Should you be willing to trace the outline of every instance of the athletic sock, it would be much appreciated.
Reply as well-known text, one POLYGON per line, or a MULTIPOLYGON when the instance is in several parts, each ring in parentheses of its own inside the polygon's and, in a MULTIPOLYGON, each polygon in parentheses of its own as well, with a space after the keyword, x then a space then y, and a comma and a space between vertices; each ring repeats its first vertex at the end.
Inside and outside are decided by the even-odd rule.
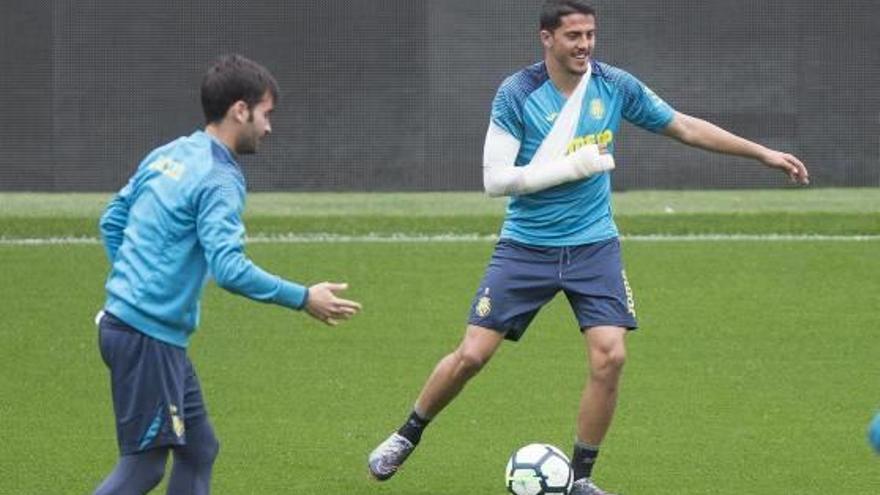
POLYGON ((572 459, 573 478, 576 480, 583 478, 587 478, 591 477, 593 467, 599 452, 599 447, 585 443, 576 439, 572 459))
POLYGON ((409 416, 407 420, 398 431, 398 434, 408 439, 413 445, 417 445, 425 428, 429 425, 430 419, 425 418, 422 416, 414 409, 409 416))

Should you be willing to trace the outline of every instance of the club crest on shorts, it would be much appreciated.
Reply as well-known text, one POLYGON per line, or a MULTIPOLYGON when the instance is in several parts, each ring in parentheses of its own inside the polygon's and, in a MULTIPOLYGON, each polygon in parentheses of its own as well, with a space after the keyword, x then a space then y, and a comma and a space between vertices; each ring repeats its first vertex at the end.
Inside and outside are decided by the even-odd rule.
POLYGON ((175 434, 178 438, 182 437, 185 431, 185 427, 183 421, 178 414, 178 408, 174 405, 170 405, 169 410, 171 417, 173 430, 175 434))
POLYGON ((489 288, 485 288, 484 293, 480 298, 477 303, 475 309, 476 314, 481 318, 485 317, 489 315, 492 309, 491 300, 489 296, 489 288))

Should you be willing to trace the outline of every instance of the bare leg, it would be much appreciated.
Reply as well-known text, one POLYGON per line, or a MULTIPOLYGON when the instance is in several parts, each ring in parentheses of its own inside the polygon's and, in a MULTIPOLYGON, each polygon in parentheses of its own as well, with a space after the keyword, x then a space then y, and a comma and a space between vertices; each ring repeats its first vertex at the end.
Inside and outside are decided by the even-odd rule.
POLYGON ((476 375, 494 354, 503 341, 503 334, 492 330, 477 326, 469 325, 462 341, 457 349, 443 358, 436 366, 423 388, 416 402, 416 412, 428 419, 433 418, 445 408, 460 392, 469 379, 476 375))
POLYGON ((599 453, 599 448, 612 422, 617 402, 619 382, 625 360, 624 336, 626 332, 624 328, 608 326, 600 326, 586 329, 584 335, 589 361, 590 373, 582 397, 578 415, 577 428, 577 436, 572 457, 572 466, 575 482, 570 493, 580 495, 608 494, 597 487, 591 479, 593 469, 599 453))
POLYGON ((577 423, 577 436, 579 441, 596 447, 600 445, 610 427, 617 403, 619 383, 625 361, 625 349, 624 338, 626 330, 620 327, 603 326, 589 328, 584 332, 590 363, 590 374, 582 396, 577 423))
POLYGON ((416 402, 415 409, 399 431, 394 433, 372 451, 368 459, 368 465, 373 478, 382 481, 387 480, 394 475, 419 443, 422 432, 430 420, 439 413, 460 393, 464 386, 489 360, 504 339, 502 334, 486 328, 470 325, 467 329, 464 337, 457 349, 440 360, 426 382, 416 402))

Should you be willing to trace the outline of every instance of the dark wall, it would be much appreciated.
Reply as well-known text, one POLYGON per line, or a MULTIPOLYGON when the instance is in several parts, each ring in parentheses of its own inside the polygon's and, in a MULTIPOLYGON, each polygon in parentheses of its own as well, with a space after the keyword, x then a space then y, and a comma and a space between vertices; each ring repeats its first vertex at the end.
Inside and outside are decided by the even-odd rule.
MULTIPOLYGON (((259 155, 243 159, 251 190, 479 190, 482 146, 491 99, 501 79, 541 56, 536 30, 540 0, 332 0, 316 1, 264 0, 125 0, 4 0, 0 6, 0 190, 103 191, 120 188, 146 151, 202 125, 197 86, 207 63, 219 53, 240 52, 270 67, 282 86, 282 100, 273 120, 274 133, 259 155)), ((880 36, 875 35, 880 2, 865 0, 820 1, 630 0, 600 2, 598 58, 632 72, 680 111, 703 117, 746 137, 799 155, 809 166, 818 186, 880 186, 880 36)), ((780 186, 786 181, 748 161, 696 151, 625 125, 619 138, 616 188, 712 188, 780 186)))

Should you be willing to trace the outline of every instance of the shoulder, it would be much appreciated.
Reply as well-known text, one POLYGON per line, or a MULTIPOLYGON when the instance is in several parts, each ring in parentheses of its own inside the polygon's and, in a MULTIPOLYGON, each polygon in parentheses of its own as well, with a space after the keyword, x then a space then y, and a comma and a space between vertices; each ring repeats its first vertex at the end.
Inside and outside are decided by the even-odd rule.
POLYGON ((619 92, 623 99, 625 107, 639 106, 648 104, 657 105, 666 105, 656 94, 641 81, 631 73, 623 69, 600 62, 594 62, 593 68, 598 77, 611 87, 613 91, 619 92))
POLYGON ((229 151, 222 145, 203 131, 197 131, 191 135, 180 138, 174 142, 175 146, 169 156, 183 167, 182 184, 187 194, 197 199, 207 194, 212 195, 218 193, 230 200, 243 197, 245 193, 245 181, 240 169, 229 151))
POLYGON ((210 180, 219 181, 243 182, 244 178, 238 165, 228 149, 203 131, 197 131, 191 135, 179 139, 180 143, 177 153, 184 162, 187 167, 193 170, 193 179, 200 181, 210 180))
POLYGON ((539 88, 550 78, 544 62, 540 62, 526 67, 504 79, 499 88, 498 95, 505 98, 510 103, 521 105, 528 97, 533 92, 539 88))
POLYGON ((600 61, 592 61, 592 65, 593 77, 603 81, 609 85, 624 92, 631 92, 637 89, 640 83, 632 74, 625 70, 600 61))

